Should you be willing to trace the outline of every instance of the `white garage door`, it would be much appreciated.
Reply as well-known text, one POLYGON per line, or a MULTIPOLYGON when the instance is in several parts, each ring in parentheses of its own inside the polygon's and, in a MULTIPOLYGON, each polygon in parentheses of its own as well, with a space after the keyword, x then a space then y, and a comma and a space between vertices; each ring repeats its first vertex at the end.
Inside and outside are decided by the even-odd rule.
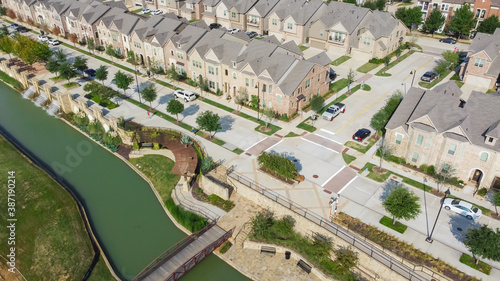
POLYGON ((482 77, 471 75, 467 75, 465 83, 481 87, 483 87, 488 89, 490 87, 491 79, 489 79, 482 77))
POLYGON ((371 54, 355 50, 352 50, 351 55, 351 57, 354 57, 359 60, 365 60, 367 61, 371 59, 371 54))

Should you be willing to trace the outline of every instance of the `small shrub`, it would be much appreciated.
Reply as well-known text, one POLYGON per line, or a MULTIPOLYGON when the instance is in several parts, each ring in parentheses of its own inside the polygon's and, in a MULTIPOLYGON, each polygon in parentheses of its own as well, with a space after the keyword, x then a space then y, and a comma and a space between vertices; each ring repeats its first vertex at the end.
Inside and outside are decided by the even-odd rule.
POLYGON ((226 253, 231 247, 233 245, 228 241, 220 248, 219 252, 222 254, 226 253))
POLYGON ((151 134, 151 138, 155 139, 156 138, 161 134, 159 132, 155 132, 151 134))
POLYGON ((102 125, 99 121, 95 121, 91 123, 87 126, 87 128, 89 133, 95 135, 101 135, 104 133, 104 129, 102 125))
POLYGON ((215 166, 215 164, 212 158, 213 157, 208 156, 206 157, 204 157, 201 161, 201 170, 202 174, 206 174, 212 170, 215 166))
POLYGON ((485 196, 487 194, 487 190, 486 188, 482 188, 476 193, 480 196, 485 196))
POLYGON ((262 152, 257 158, 259 166, 267 170, 275 173, 280 176, 284 177, 288 179, 295 179, 297 175, 298 171, 296 165, 292 161, 288 159, 286 154, 262 152))
POLYGON ((160 144, 155 142, 153 142, 153 150, 160 150, 160 144))
POLYGON ((285 113, 281 115, 280 118, 281 121, 289 122, 289 118, 287 114, 285 113))
POLYGON ((135 142, 134 140, 133 145, 133 150, 139 150, 139 145, 136 140, 135 142))
POLYGON ((216 94, 218 96, 222 96, 223 94, 223 92, 219 89, 217 89, 216 94))
POLYGON ((95 49, 95 50, 100 51, 101 51, 101 52, 105 50, 105 47, 103 46, 97 46, 95 49))
POLYGON ((97 142, 101 141, 102 137, 101 135, 91 134, 90 133, 90 137, 96 141, 99 141, 97 142))
POLYGON ((113 146, 117 146, 121 144, 122 142, 121 137, 114 131, 108 131, 110 132, 106 132, 103 136, 103 143, 109 145, 113 146))

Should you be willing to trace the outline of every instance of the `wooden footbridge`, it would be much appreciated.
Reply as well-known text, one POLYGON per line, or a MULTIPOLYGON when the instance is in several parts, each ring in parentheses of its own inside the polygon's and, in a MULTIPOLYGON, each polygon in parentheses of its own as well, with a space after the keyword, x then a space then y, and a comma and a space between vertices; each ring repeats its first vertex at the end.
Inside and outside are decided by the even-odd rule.
POLYGON ((226 231, 213 222, 201 230, 187 237, 166 251, 152 262, 133 279, 133 281, 174 281, 180 278, 223 243, 232 235, 232 230, 226 231))

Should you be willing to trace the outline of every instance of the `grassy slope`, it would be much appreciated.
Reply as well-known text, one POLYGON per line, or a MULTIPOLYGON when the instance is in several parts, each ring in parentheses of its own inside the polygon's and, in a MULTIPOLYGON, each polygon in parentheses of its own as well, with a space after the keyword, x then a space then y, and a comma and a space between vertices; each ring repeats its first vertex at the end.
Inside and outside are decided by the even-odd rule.
MULTIPOLYGON (((0 173, 3 177, 1 189, 0 204, 1 208, 0 217, 1 222, 6 222, 6 200, 7 188, 6 181, 8 171, 16 171, 16 214, 17 222, 16 226, 17 266, 28 280, 82 280, 92 261, 93 253, 91 245, 75 203, 69 194, 40 169, 33 165, 10 145, 6 140, 0 137, 0 173)), ((90 280, 114 280, 101 258, 94 271, 90 280)), ((0 230, 0 241, 5 241, 8 234, 7 229, 3 226, 0 230)), ((7 256, 7 243, 2 243, 0 250, 1 255, 7 256)))

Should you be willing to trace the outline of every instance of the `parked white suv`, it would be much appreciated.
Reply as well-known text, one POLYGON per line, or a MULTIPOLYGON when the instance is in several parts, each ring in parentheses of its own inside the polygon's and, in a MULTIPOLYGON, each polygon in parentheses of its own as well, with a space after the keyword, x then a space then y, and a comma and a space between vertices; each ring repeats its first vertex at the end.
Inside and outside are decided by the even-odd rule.
POLYGON ((37 38, 39 42, 47 42, 49 40, 47 36, 45 36, 39 35, 41 36, 37 36, 39 37, 37 38))
POLYGON ((192 101, 196 99, 196 95, 192 92, 187 90, 177 90, 175 91, 174 92, 174 97, 177 98, 182 98, 187 102, 192 101))

